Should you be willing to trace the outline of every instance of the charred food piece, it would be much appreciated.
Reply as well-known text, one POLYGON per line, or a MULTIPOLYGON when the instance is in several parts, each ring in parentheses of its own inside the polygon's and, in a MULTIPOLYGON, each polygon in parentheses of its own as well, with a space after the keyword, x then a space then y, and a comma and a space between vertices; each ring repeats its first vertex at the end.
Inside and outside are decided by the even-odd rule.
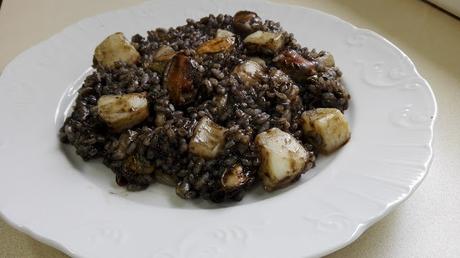
POLYGON ((100 97, 97 103, 98 113, 102 120, 111 128, 116 132, 120 132, 126 129, 128 129, 144 121, 149 115, 148 103, 147 98, 147 93, 133 93, 121 95, 105 95, 100 97))
POLYGON ((315 63, 304 58, 300 54, 293 50, 284 51, 273 59, 274 62, 277 67, 286 73, 295 81, 299 82, 303 82, 307 80, 311 76, 317 74, 316 67, 315 63))
POLYGON ((234 15, 233 22, 233 28, 240 34, 244 36, 245 36, 257 30, 257 27, 261 25, 262 21, 260 17, 254 12, 248 11, 239 11, 234 15))
POLYGON ((189 151, 194 154, 207 159, 211 159, 216 157, 220 152, 225 144, 225 135, 226 129, 220 126, 207 117, 203 117, 198 123, 194 130, 193 136, 189 144, 189 151))
POLYGON ((94 57, 97 63, 107 68, 112 68, 116 62, 123 62, 129 64, 135 64, 140 57, 140 55, 135 48, 125 37, 123 33, 118 32, 109 36, 105 39, 97 46, 95 50, 94 57))
POLYGON ((256 31, 246 37, 243 41, 249 52, 261 54, 266 55, 275 55, 284 47, 285 43, 285 36, 282 32, 278 33, 261 31, 256 31))
POLYGON ((196 91, 193 86, 193 70, 191 58, 183 53, 177 53, 171 60, 166 68, 164 76, 164 80, 165 88, 167 88, 170 98, 173 103, 177 105, 182 105, 192 101, 196 94, 196 91))
POLYGON ((273 128, 257 135, 255 141, 259 151, 261 162, 259 170, 259 175, 262 180, 265 190, 270 191, 286 186, 297 180, 301 175, 304 172, 313 166, 315 158, 314 154, 305 150, 303 146, 291 135, 277 128, 273 128))
POLYGON ((301 117, 301 123, 303 127, 304 134, 311 139, 311 141, 318 149, 321 153, 330 153, 336 150, 346 143, 350 138, 350 129, 347 121, 342 113, 338 109, 332 108, 317 108, 317 109, 304 112, 301 117))

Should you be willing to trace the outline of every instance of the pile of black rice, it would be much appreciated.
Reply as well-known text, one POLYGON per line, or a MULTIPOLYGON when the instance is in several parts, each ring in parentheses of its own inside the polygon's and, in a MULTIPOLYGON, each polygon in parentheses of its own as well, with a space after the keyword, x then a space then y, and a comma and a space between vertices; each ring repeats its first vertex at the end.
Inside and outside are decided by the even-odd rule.
MULTIPOLYGON (((133 36, 131 42, 141 55, 141 61, 134 65, 119 63, 113 68, 107 69, 94 63, 94 72, 86 78, 78 94, 73 113, 67 118, 60 131, 60 141, 74 145, 77 153, 85 160, 100 158, 116 174, 116 182, 130 191, 143 190, 156 181, 177 187, 176 192, 181 198, 190 199, 199 197, 216 202, 242 199, 246 191, 254 186, 259 181, 257 173, 260 162, 254 139, 257 134, 273 127, 286 131, 303 142, 306 149, 317 152, 303 137, 298 119, 303 111, 319 107, 334 107, 343 111, 347 109, 349 96, 342 83, 340 70, 335 67, 319 67, 317 74, 300 83, 274 75, 277 69, 272 65, 272 57, 261 57, 268 63, 268 76, 260 83, 248 89, 232 72, 234 67, 251 57, 242 43, 244 38, 236 32, 235 50, 202 56, 196 55, 195 49, 201 44, 215 36, 217 29, 223 29, 233 32, 233 16, 220 14, 201 18, 198 22, 188 18, 186 25, 168 29, 161 28, 147 32, 147 38, 140 35, 133 36), (198 94, 193 101, 185 106, 175 106, 169 98, 168 91, 162 84, 162 75, 149 69, 148 63, 153 53, 164 44, 193 57, 197 64, 192 84, 198 89, 198 94), (150 115, 144 122, 120 133, 113 133, 97 114, 97 101, 102 95, 131 93, 148 92, 150 115), (215 159, 206 160, 189 152, 188 145, 197 121, 205 115, 221 126, 228 128, 224 150, 215 159), (237 163, 241 164, 247 176, 251 178, 246 185, 232 191, 223 190, 220 179, 225 170, 237 163), (155 166, 154 174, 139 174, 131 172, 124 165, 125 160, 132 155, 155 166), (225 106, 214 97, 225 95, 228 99, 225 106)), ((277 22, 266 20, 256 24, 258 30, 285 33, 287 40, 285 48, 294 50, 308 60, 313 61, 324 55, 324 51, 310 50, 299 45, 292 34, 284 31, 277 22)))

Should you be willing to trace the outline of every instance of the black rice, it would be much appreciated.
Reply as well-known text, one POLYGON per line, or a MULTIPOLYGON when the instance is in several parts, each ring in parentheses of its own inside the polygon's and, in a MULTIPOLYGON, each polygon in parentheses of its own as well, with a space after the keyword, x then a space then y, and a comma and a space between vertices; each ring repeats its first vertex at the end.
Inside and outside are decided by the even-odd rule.
MULTIPOLYGON (((232 25, 234 16, 220 14, 216 16, 210 15, 197 21, 187 18, 187 24, 176 28, 151 30, 145 38, 138 34, 132 37, 132 43, 140 54, 140 61, 135 65, 117 63, 115 67, 107 69, 94 62, 94 72, 86 78, 78 94, 73 113, 66 120, 60 131, 61 142, 72 144, 84 160, 102 158, 105 165, 112 169, 116 176, 116 182, 131 191, 143 190, 156 180, 169 185, 176 185, 176 192, 181 198, 190 199, 200 197, 216 202, 242 199, 245 192, 258 182, 257 170, 260 163, 254 140, 257 134, 275 126, 302 140, 307 150, 315 150, 302 137, 299 122, 300 115, 303 111, 319 107, 334 107, 343 111, 348 108, 348 94, 340 79, 342 74, 337 67, 318 67, 318 73, 310 77, 304 82, 295 82, 287 76, 279 76, 270 57, 260 56, 269 68, 268 76, 248 89, 240 79, 232 73, 234 67, 252 56, 243 45, 244 35, 237 33, 232 25), (161 46, 169 46, 193 58, 195 65, 193 84, 199 90, 193 101, 184 106, 174 104, 169 97, 167 88, 163 86, 163 75, 148 68, 152 55, 161 46), (132 93, 134 92, 148 92, 150 115, 145 121, 127 130, 117 133, 112 132, 97 114, 97 100, 103 95, 132 93), (215 159, 206 160, 189 152, 188 147, 194 129, 200 117, 208 117, 216 123, 227 128, 225 148, 215 159), (195 50, 204 42, 214 37, 218 28, 234 32, 236 37, 234 51, 198 56, 195 50), (220 180, 225 170, 237 163, 241 164, 250 181, 241 188, 234 191, 224 191, 220 180), (153 174, 133 173, 126 165, 130 157, 136 157, 136 162, 155 166, 153 174)), ((283 32, 287 35, 286 49, 297 51, 307 60, 314 61, 324 55, 323 51, 310 50, 299 45, 292 34, 287 34, 277 22, 255 20, 253 26, 262 31, 283 32)))

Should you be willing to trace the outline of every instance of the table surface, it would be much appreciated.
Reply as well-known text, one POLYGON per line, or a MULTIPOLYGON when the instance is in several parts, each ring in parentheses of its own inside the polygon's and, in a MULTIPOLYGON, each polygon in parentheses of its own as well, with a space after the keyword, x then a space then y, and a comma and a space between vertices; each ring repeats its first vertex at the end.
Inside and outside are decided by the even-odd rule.
MULTIPOLYGON (((372 227, 352 244, 327 257, 460 257, 460 134, 458 130, 460 123, 460 20, 422 1, 414 0, 390 0, 386 1, 354 0, 277 0, 281 2, 315 8, 333 14, 358 26, 376 31, 397 45, 413 60, 421 74, 430 82, 438 102, 438 117, 435 128, 434 147, 434 157, 430 171, 424 182, 414 194, 394 211, 372 227)), ((142 1, 138 0, 77 0, 4 0, 0 10, 0 71, 19 53, 58 32, 67 26, 85 17, 92 16, 105 11, 129 6, 142 1)), ((0 257, 45 257, 54 258, 67 256, 54 248, 47 246, 12 228, 0 219, 0 257)))

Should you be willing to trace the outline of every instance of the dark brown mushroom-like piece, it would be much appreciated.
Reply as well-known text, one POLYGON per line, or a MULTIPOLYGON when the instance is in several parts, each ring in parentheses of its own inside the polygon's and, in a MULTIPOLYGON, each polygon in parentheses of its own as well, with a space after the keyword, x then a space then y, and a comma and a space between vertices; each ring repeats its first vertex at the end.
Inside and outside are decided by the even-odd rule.
POLYGON ((177 105, 181 105, 185 104, 189 102, 193 99, 196 94, 196 91, 193 86, 193 68, 191 58, 183 53, 177 53, 171 60, 167 66, 165 71, 164 80, 164 85, 168 90, 170 98, 173 103, 177 105))
POLYGON ((238 11, 234 16, 233 22, 233 26, 235 30, 236 31, 240 34, 244 36, 245 36, 257 30, 257 25, 261 25, 262 21, 260 17, 254 12, 248 11, 238 11))

